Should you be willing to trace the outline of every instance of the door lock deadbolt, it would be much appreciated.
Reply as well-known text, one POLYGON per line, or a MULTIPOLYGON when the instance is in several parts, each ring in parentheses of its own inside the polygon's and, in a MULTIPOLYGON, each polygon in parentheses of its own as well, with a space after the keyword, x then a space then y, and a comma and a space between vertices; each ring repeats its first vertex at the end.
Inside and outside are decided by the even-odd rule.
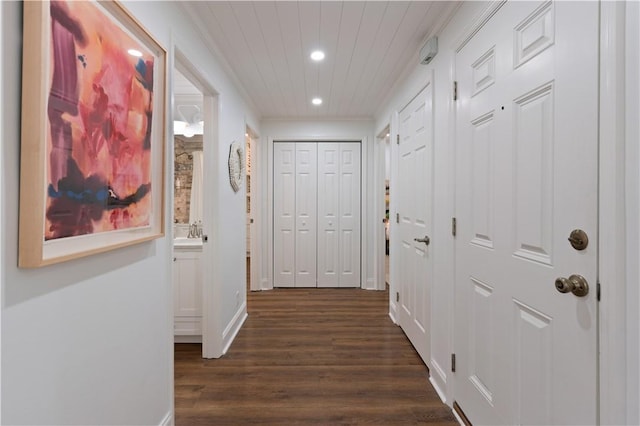
POLYGON ((574 229, 571 233, 568 239, 571 244, 573 248, 579 251, 583 250, 587 248, 589 240, 587 234, 583 230, 579 229, 574 229))

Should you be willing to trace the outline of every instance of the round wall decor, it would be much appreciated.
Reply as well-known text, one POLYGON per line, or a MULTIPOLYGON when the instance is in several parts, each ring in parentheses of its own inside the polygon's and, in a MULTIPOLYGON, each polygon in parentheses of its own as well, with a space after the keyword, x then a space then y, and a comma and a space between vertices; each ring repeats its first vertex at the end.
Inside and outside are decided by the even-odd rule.
POLYGON ((245 168, 244 161, 244 151, 242 145, 235 141, 231 144, 230 149, 228 162, 230 183, 233 190, 236 192, 241 188, 245 168))

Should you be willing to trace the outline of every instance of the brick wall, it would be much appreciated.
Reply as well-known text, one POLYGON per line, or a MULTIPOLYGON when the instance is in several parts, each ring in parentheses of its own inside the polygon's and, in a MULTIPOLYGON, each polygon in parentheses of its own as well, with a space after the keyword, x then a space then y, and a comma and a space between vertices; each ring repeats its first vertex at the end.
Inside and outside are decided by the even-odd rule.
POLYGON ((202 136, 195 136, 191 138, 184 138, 176 136, 174 144, 174 214, 174 221, 177 223, 188 223, 189 219, 189 209, 191 192, 193 168, 192 152, 203 150, 202 136), (178 179, 180 182, 180 188, 176 188, 178 179))

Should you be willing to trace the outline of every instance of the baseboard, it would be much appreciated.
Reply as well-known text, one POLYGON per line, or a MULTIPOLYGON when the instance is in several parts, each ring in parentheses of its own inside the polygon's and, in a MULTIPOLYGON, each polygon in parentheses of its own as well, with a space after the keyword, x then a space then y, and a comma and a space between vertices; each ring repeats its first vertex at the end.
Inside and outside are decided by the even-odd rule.
POLYGON ((391 302, 389 304, 389 316, 394 324, 398 324, 397 316, 396 311, 397 313, 397 306, 395 303, 391 302))
POLYGON ((448 405, 446 390, 446 374, 439 364, 432 358, 430 361, 431 365, 430 373, 431 372, 429 380, 439 396, 441 398, 442 402, 448 405))
POLYGON ((246 301, 240 307, 229 324, 228 324, 223 333, 223 355, 227 352, 232 343, 248 316, 246 308, 246 301))
POLYGON ((454 415, 460 424, 462 426, 472 426, 471 422, 469 420, 456 401, 454 401, 453 406, 453 410, 452 410, 454 415))
POLYGON ((434 381, 433 375, 429 375, 429 381, 433 387, 443 403, 447 403, 445 394, 441 388, 439 383, 435 380, 434 381))
POLYGON ((267 290, 272 290, 273 288, 273 287, 269 285, 268 279, 265 278, 261 280, 260 285, 260 290, 264 291, 267 290))
POLYGON ((173 426, 173 415, 172 411, 169 411, 165 416, 161 422, 160 422, 159 426, 173 426))
POLYGON ((367 278, 365 285, 365 289, 368 290, 377 290, 375 283, 373 278, 367 278))
POLYGON ((202 335, 174 335, 174 343, 202 343, 202 335))

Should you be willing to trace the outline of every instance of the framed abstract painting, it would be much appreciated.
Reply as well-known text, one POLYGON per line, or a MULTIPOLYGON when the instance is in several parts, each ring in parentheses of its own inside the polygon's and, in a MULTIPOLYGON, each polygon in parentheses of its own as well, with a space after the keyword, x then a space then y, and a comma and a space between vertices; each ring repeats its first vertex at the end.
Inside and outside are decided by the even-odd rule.
POLYGON ((164 172, 166 65, 166 52, 120 3, 109 1, 24 1, 24 23, 20 192, 19 267, 31 268, 61 262, 154 239, 164 235, 164 172))

